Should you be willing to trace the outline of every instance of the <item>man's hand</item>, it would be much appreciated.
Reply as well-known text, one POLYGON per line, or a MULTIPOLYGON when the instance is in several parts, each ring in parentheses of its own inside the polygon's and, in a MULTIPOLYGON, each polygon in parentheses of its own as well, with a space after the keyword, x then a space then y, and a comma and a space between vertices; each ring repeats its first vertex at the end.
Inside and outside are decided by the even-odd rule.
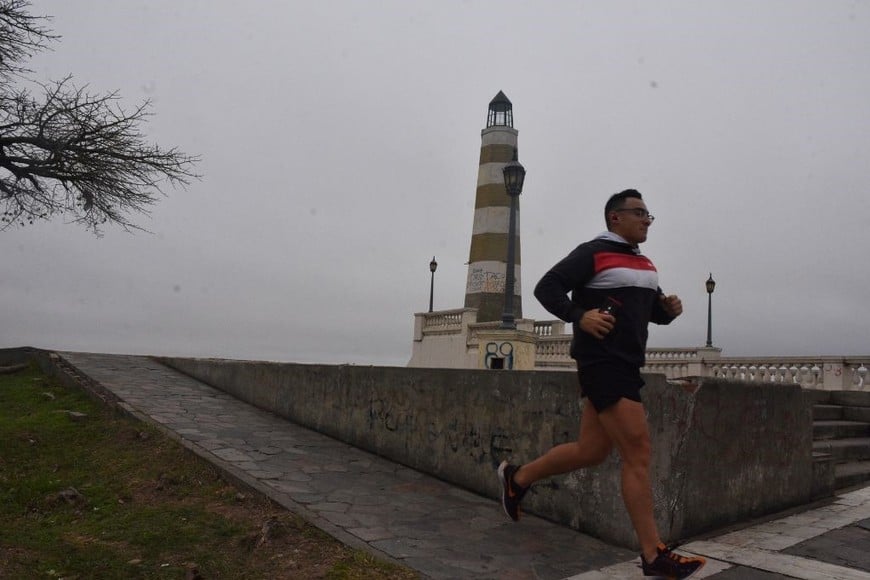
POLYGON ((615 322, 615 318, 610 314, 600 312, 597 308, 585 312, 579 321, 580 329, 599 339, 603 338, 613 330, 615 322))
POLYGON ((667 315, 675 318, 682 314, 683 310, 682 303, 678 296, 674 295, 665 296, 664 294, 660 294, 659 299, 662 307, 667 315))

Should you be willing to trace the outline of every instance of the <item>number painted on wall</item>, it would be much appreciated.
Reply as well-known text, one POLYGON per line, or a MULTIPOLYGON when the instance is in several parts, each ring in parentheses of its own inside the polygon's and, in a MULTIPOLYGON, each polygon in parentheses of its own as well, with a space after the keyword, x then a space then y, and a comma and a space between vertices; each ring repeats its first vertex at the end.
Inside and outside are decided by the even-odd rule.
POLYGON ((498 368, 502 368, 508 370, 512 370, 514 361, 513 350, 513 346, 511 342, 503 342, 499 343, 491 342, 485 346, 485 367, 489 369, 498 368))

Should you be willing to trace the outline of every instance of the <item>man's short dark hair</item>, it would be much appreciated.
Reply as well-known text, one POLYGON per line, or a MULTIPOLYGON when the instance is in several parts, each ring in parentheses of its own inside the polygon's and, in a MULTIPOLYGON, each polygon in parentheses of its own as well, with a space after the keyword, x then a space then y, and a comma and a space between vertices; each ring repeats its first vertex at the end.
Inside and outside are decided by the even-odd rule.
POLYGON ((606 203, 604 212, 605 220, 608 230, 610 229, 609 213, 614 210, 620 209, 625 205, 625 201, 629 198, 643 199, 641 193, 634 189, 626 189, 611 196, 606 203))

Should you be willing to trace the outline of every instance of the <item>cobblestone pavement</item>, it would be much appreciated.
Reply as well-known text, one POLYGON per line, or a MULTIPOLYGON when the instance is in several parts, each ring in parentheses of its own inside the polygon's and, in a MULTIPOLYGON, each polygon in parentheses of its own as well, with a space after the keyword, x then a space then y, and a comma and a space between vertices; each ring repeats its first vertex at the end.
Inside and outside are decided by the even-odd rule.
MULTIPOLYGON (((60 353, 66 363, 117 404, 142 420, 157 424, 194 452, 212 462, 232 478, 268 496, 344 542, 414 568, 427 577, 439 579, 590 580, 642 578, 635 553, 529 515, 516 525, 505 517, 499 504, 294 424, 246 404, 143 356, 78 353, 60 353)), ((774 520, 687 543, 680 549, 708 557, 708 565, 695 578, 756 580, 803 579, 870 580, 870 486, 834 497, 830 503, 774 520)))
MULTIPOLYGON (((790 515, 684 544, 679 551, 705 556, 708 560, 707 566, 693 578, 707 578, 743 580, 805 579, 810 580, 870 580, 870 486, 865 488, 839 494, 823 505, 803 510, 796 510, 790 515)), ((572 576, 570 580, 593 580, 638 578, 634 562, 625 562, 572 576)))

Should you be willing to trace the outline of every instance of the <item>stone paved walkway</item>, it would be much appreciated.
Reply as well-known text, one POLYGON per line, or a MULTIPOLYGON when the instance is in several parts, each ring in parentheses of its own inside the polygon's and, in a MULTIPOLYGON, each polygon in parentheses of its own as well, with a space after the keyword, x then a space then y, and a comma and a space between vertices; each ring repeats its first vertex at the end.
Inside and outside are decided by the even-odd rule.
MULTIPOLYGON (((439 579, 590 580, 641 578, 636 554, 529 515, 516 525, 504 517, 499 504, 307 429, 253 407, 143 356, 60 353, 64 361, 98 390, 141 419, 159 425, 193 451, 218 466, 231 477, 267 495, 344 542, 414 568, 427 577, 439 579)), ((830 504, 766 523, 692 542, 682 550, 707 556, 710 563, 696 578, 763 580, 796 578, 807 579, 870 580, 870 491, 870 487, 837 496, 830 504)))

